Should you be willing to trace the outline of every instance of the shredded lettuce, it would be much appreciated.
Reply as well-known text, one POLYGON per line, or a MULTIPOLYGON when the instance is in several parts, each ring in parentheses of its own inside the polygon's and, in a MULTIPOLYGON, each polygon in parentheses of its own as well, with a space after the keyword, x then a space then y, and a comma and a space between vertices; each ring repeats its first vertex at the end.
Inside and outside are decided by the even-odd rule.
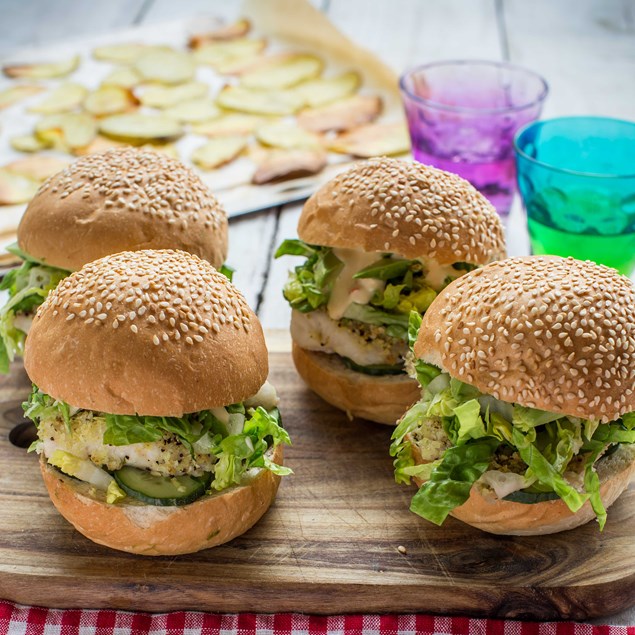
MULTIPOLYGON (((104 444, 118 446, 159 441, 166 433, 173 434, 193 453, 195 444, 198 451, 204 449, 218 458, 214 466, 214 478, 210 487, 217 491, 241 482, 246 471, 252 468, 265 468, 279 475, 292 474, 291 469, 276 464, 265 454, 269 448, 291 443, 288 433, 282 426, 279 411, 275 409, 268 411, 262 407, 247 408, 241 403, 227 406, 228 417, 239 417, 243 423, 240 430, 231 435, 227 426, 208 410, 187 414, 181 417, 166 417, 131 415, 96 414, 103 417, 106 423, 103 439, 104 444)), ((61 401, 55 400, 34 386, 29 400, 23 404, 24 414, 38 425, 42 419, 58 417, 65 421, 68 432, 71 433, 70 419, 78 410, 61 401)))
MULTIPOLYGON (((425 282, 426 269, 421 261, 403 259, 385 253, 381 258, 354 274, 355 279, 377 279, 384 283, 373 295, 367 304, 350 304, 344 316, 368 324, 386 326, 388 336, 406 340, 407 335, 408 314, 413 310, 421 313, 425 312, 437 295, 437 291, 425 282)), ((282 294, 294 310, 309 312, 327 305, 335 278, 339 275, 343 264, 335 255, 331 248, 307 244, 298 239, 290 239, 282 242, 275 254, 276 258, 286 255, 305 257, 306 261, 291 272, 282 294)))
POLYGON ((410 507, 411 511, 440 526, 452 510, 461 505, 469 498, 471 488, 474 483, 488 468, 492 460, 494 452, 498 444, 497 440, 484 438, 458 446, 451 447, 445 451, 441 460, 431 471, 429 479, 422 486, 413 498, 410 507))
POLYGON ((15 317, 19 314, 31 314, 44 300, 50 291, 55 288, 62 279, 68 276, 70 272, 62 269, 51 267, 35 260, 15 247, 10 250, 25 259, 21 266, 8 272, 0 284, 0 290, 8 290, 9 298, 7 302, 0 310, 0 373, 9 373, 9 365, 16 355, 22 355, 26 333, 15 325, 15 317))
POLYGON ((413 366, 417 381, 424 389, 428 387, 432 380, 441 374, 441 370, 432 364, 428 364, 414 355, 414 346, 417 340, 422 321, 422 316, 416 311, 411 311, 409 315, 408 328, 408 342, 412 357, 414 359, 413 366))
MULTIPOLYGON (((517 453, 525 466, 524 477, 529 487, 514 493, 518 502, 529 503, 556 495, 564 501, 572 512, 577 512, 588 499, 602 528, 607 517, 600 495, 600 484, 594 466, 597 460, 618 443, 635 443, 635 416, 632 412, 612 423, 599 425, 597 421, 562 415, 499 401, 492 396, 484 395, 474 387, 449 376, 433 366, 434 371, 422 379, 423 398, 408 411, 395 431, 391 448, 397 482, 407 483, 412 475, 426 481, 413 501, 411 509, 429 520, 439 523, 458 505, 467 500, 471 486, 488 468, 496 452, 500 450, 507 456, 517 453), (431 417, 440 421, 453 447, 445 451, 434 468, 415 466, 410 444, 403 439, 410 432, 423 425, 431 417), (583 492, 575 488, 565 477, 574 460, 583 460, 584 480, 583 492), (477 447, 472 454, 464 449, 477 447)), ((420 317, 412 315, 408 335, 412 344, 416 339, 420 317)))
POLYGON ((283 295, 293 309, 303 312, 309 312, 317 309, 327 304, 334 279, 342 266, 342 262, 336 258, 333 252, 330 248, 308 245, 301 240, 284 240, 275 254, 275 258, 287 255, 303 256, 307 258, 305 263, 296 267, 294 271, 289 274, 289 278, 283 289, 283 295))
POLYGON ((385 257, 368 266, 356 273, 353 277, 358 279, 363 278, 372 278, 386 281, 391 279, 404 277, 409 270, 414 267, 421 269, 421 263, 416 260, 402 260, 389 257, 385 257))
POLYGON ((219 270, 219 274, 220 273, 226 277, 230 282, 233 280, 233 276, 235 272, 235 269, 226 264, 222 264, 219 270))

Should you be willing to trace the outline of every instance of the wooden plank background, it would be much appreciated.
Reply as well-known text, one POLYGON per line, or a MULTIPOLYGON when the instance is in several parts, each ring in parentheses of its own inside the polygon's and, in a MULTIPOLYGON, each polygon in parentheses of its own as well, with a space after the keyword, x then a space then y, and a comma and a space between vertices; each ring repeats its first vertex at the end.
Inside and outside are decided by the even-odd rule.
MULTIPOLYGON (((596 114, 635 120, 635 4, 634 0, 431 0, 312 0, 345 33, 377 54, 398 72, 414 65, 438 59, 464 58, 503 59, 530 67, 548 79, 551 89, 543 114, 548 117, 569 114, 596 114)), ((110 0, 98 3, 81 0, 0 0, 0 58, 18 48, 49 43, 61 39, 100 34, 135 25, 163 22, 178 18, 214 15, 230 19, 240 13, 240 0, 110 0)), ((239 269, 235 280, 268 328, 286 327, 290 313, 279 292, 291 264, 288 259, 271 263, 271 254, 282 239, 293 236, 301 206, 295 203, 231 222, 229 262, 239 269)), ((507 224, 509 255, 528 254, 527 236, 520 208, 516 205, 507 224)), ((610 622, 635 624, 635 610, 611 618, 610 622)))

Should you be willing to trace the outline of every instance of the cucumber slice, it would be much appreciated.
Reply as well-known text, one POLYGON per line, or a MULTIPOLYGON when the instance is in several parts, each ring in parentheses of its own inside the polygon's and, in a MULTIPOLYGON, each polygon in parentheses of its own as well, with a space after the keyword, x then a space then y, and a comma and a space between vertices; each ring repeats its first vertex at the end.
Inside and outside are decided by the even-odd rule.
POLYGON ((556 492, 532 492, 524 490, 520 490, 505 496, 503 500, 513 502, 525 504, 531 504, 553 500, 559 499, 560 498, 556 492))
POLYGON ((401 375, 405 374, 404 366, 402 364, 398 365, 388 365, 380 364, 363 366, 346 357, 341 356, 341 359, 348 368, 357 372, 373 376, 397 375, 401 375))
POLYGON ((178 506, 188 504, 203 496, 211 479, 211 474, 207 473, 201 477, 182 476, 174 477, 153 476, 150 472, 129 466, 125 466, 112 474, 121 488, 129 495, 147 504, 159 506, 178 506))

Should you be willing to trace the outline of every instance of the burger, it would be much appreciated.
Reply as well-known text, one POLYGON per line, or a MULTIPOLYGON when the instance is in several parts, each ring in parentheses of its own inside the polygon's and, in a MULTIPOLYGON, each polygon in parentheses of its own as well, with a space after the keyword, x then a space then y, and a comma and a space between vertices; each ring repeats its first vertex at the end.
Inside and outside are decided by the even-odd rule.
POLYGON ((8 273, 0 284, 0 289, 8 291, 8 301, 0 310, 0 372, 8 373, 10 361, 23 352, 24 344, 35 310, 54 287, 71 272, 100 257, 127 250, 172 248, 187 251, 207 260, 219 269, 227 255, 227 218, 225 212, 196 174, 178 161, 158 152, 127 148, 83 157, 46 181, 29 204, 18 227, 17 243, 7 249, 22 260, 22 264, 8 273))
POLYGON ((305 261, 291 273, 283 292, 292 309, 291 330, 294 363, 301 377, 321 398, 350 415, 392 425, 419 396, 417 383, 408 377, 404 365, 407 352, 408 314, 413 310, 422 315, 445 285, 469 271, 506 255, 502 226, 494 207, 473 187, 459 176, 413 162, 383 158, 360 163, 323 186, 306 202, 298 224, 299 239, 283 241, 275 256, 290 255, 305 257, 305 261))
POLYGON ((25 345, 25 368, 34 385, 32 394, 24 406, 26 415, 36 423, 38 437, 32 447, 40 456, 40 466, 46 488, 59 512, 87 538, 112 548, 146 555, 185 554, 221 544, 245 532, 262 516, 274 500, 280 476, 290 471, 282 466, 282 444, 290 441, 281 424, 275 389, 267 382, 268 356, 260 323, 236 288, 207 262, 183 251, 144 250, 105 257, 87 265, 60 282, 39 307, 25 345))
POLYGON ((412 479, 421 487, 412 500, 411 511, 440 526, 449 514, 484 531, 499 534, 527 535, 552 533, 573 528, 596 518, 601 529, 606 522, 606 510, 635 476, 635 287, 629 279, 602 265, 557 257, 524 257, 501 261, 465 275, 448 286, 431 305, 422 320, 412 314, 411 331, 414 354, 410 369, 422 385, 422 398, 405 413, 394 432, 391 452, 395 459, 396 481, 407 483, 412 479))

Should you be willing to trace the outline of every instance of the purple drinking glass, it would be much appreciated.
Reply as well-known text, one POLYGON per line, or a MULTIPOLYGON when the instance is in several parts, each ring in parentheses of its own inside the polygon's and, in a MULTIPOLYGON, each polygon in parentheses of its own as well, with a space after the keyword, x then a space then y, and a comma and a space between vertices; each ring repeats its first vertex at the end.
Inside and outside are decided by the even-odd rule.
POLYGON ((518 129, 539 117, 548 89, 546 81, 534 72, 506 63, 483 61, 444 61, 421 66, 405 73, 399 81, 409 127, 414 157, 417 161, 458 174, 469 181, 490 200, 502 217, 509 213, 516 188, 516 178, 513 143, 514 135, 518 129))

